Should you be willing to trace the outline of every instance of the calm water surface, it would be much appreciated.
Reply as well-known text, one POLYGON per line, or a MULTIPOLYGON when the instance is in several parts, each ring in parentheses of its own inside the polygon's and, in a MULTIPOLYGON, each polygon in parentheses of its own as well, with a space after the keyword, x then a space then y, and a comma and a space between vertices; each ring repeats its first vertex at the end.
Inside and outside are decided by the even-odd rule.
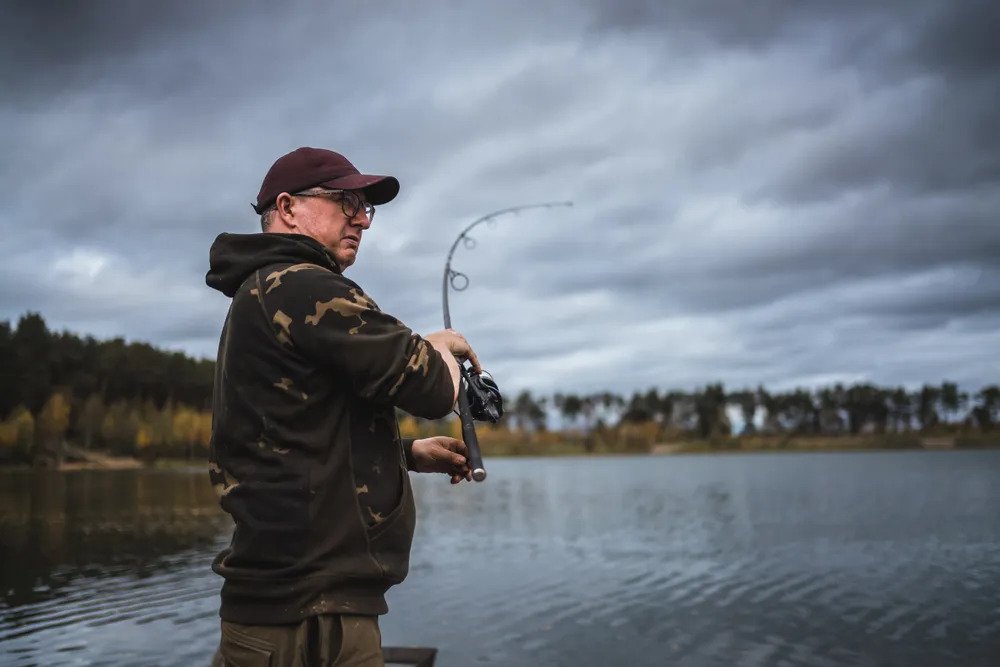
MULTIPOLYGON (((452 487, 442 478, 414 476, 420 516, 409 579, 390 593, 390 614, 381 621, 385 644, 438 646, 440 665, 757 665, 1000 666, 1000 451, 492 460, 487 484, 452 487)), ((229 520, 219 512, 204 471, 0 472, 0 665, 207 665, 218 641, 217 597, 220 584, 208 565, 228 540, 229 520)))

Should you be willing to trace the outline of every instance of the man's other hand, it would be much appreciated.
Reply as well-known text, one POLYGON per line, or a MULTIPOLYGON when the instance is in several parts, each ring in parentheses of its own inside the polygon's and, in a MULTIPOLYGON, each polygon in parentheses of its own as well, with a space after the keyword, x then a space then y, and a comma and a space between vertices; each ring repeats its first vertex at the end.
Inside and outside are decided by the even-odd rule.
POLYGON ((444 473, 450 475, 452 484, 458 484, 463 480, 472 481, 471 471, 467 459, 467 449, 465 443, 460 440, 447 436, 435 436, 428 438, 414 440, 412 447, 412 455, 415 471, 423 473, 444 473))

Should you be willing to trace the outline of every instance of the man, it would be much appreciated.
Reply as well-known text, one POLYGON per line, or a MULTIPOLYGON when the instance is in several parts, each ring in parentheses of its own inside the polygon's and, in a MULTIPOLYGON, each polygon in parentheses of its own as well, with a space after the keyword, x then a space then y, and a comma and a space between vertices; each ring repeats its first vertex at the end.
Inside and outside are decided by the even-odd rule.
POLYGON ((395 407, 432 420, 447 415, 456 401, 460 360, 468 359, 479 373, 477 357, 461 335, 449 329, 421 337, 384 312, 343 272, 355 262, 365 231, 371 226, 376 206, 390 202, 400 190, 396 178, 361 174, 344 156, 326 149, 300 148, 278 159, 265 176, 254 207, 261 216, 262 234, 221 234, 212 245, 207 283, 233 299, 220 339, 215 385, 210 471, 222 508, 233 516, 235 528, 230 546, 217 556, 212 568, 223 577, 221 655, 228 665, 382 665, 377 616, 388 611, 383 593, 406 576, 415 515, 407 471, 448 473, 453 484, 470 477, 465 444, 448 436, 401 442, 395 418, 395 407))

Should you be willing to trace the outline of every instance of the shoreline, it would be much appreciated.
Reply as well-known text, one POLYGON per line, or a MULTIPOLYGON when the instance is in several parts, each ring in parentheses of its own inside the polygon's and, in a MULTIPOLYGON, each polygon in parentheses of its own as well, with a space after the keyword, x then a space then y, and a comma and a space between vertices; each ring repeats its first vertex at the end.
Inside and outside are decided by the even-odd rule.
MULTIPOLYGON (((1000 435, 991 439, 978 435, 973 439, 950 435, 944 436, 893 437, 877 436, 803 437, 752 437, 745 440, 734 438, 718 442, 691 440, 657 442, 644 449, 620 450, 601 446, 589 452, 580 441, 564 441, 534 445, 529 442, 495 443, 483 447, 483 456, 489 458, 647 456, 777 453, 838 453, 909 451, 971 451, 1000 449, 1000 435)), ((172 469, 197 467, 206 463, 204 458, 162 458, 146 461, 134 457, 114 455, 96 451, 88 451, 85 456, 74 456, 72 460, 56 464, 52 461, 33 463, 0 461, 0 470, 49 470, 61 472, 100 470, 172 469)))

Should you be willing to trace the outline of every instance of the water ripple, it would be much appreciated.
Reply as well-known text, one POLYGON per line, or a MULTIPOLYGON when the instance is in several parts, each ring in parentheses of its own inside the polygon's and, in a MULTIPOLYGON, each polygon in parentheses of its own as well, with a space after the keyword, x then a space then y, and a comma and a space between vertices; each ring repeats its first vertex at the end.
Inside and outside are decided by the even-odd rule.
MULTIPOLYGON (((1000 452, 969 457, 958 452, 953 456, 878 455, 596 459, 491 462, 491 484, 453 488, 416 478, 420 519, 409 580, 390 593, 391 612, 382 622, 386 643, 439 646, 439 665, 570 665, 812 667, 907 665, 975 667, 1000 664, 1000 604, 1000 523, 991 508, 1000 507, 1000 491, 982 481, 1000 474, 1000 452)), ((5 595, 0 605, 0 663, 20 667, 35 664, 206 665, 218 639, 218 580, 207 566, 227 539, 228 523, 218 520, 211 491, 191 484, 178 496, 178 476, 143 479, 118 475, 112 483, 145 491, 133 517, 121 503, 85 512, 84 521, 51 514, 0 516, 5 595), (161 498, 177 507, 156 507, 153 499, 161 498)), ((90 498, 103 480, 88 478, 90 498)), ((122 487, 107 492, 120 500, 122 487)))

